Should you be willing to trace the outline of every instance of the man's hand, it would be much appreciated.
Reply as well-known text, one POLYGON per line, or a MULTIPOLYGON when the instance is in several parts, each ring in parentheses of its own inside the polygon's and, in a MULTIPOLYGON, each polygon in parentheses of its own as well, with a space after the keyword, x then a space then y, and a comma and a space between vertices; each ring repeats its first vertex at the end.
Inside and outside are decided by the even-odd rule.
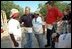
POLYGON ((58 22, 53 22, 53 25, 57 23, 58 22))
POLYGON ((13 42, 15 47, 18 47, 19 45, 17 41, 15 39, 13 34, 10 34, 10 36, 13 42))
POLYGON ((24 22, 23 22, 19 25, 22 27, 24 27, 24 22))
POLYGON ((19 46, 18 42, 14 41, 14 46, 17 47, 19 46))

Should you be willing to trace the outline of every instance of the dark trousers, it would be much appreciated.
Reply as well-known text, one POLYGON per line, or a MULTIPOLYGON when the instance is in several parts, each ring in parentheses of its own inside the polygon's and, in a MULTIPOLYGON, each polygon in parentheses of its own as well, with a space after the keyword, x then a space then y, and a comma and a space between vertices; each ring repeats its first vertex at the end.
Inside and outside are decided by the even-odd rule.
POLYGON ((51 46, 51 48, 54 48, 55 44, 53 40, 52 42, 51 34, 52 36, 52 33, 56 33, 55 29, 56 31, 56 25, 54 25, 52 29, 53 30, 47 29, 47 42, 48 46, 51 46))
POLYGON ((47 42, 48 46, 51 46, 51 38, 52 30, 48 29, 47 30, 47 42))

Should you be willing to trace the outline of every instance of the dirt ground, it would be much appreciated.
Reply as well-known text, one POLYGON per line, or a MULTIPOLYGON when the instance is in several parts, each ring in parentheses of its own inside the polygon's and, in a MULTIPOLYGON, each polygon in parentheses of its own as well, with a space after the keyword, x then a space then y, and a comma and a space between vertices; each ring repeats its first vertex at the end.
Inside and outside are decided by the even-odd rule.
MULTIPOLYGON (((5 33, 7 32, 3 33, 1 33, 1 48, 12 48, 11 44, 10 37, 8 33, 9 32, 5 33), (5 35, 4 36, 4 34, 5 34, 5 35)), ((26 39, 24 31, 22 34, 22 44, 21 42, 22 47, 23 49, 26 43, 26 39)), ((34 48, 39 48, 37 40, 33 34, 34 38, 33 36, 34 48)), ((45 38, 44 40, 45 42, 46 45, 46 37, 44 35, 45 38)), ((23 27, 22 30, 23 32, 23 27)))

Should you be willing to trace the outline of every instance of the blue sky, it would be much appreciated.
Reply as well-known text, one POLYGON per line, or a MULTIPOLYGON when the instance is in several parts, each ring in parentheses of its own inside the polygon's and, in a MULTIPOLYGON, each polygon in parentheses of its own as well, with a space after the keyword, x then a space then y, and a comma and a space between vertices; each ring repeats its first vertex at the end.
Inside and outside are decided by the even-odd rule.
POLYGON ((27 7, 26 6, 30 7, 31 11, 32 12, 36 11, 38 7, 38 4, 41 3, 45 3, 47 1, 13 1, 13 2, 23 8, 27 7))
MULTIPOLYGON (((44 3, 48 1, 13 1, 13 2, 23 8, 26 8, 24 7, 29 6, 31 10, 31 12, 35 12, 37 10, 39 2, 40 3, 44 3)), ((71 1, 70 1, 64 1, 62 2, 71 3, 71 1)))

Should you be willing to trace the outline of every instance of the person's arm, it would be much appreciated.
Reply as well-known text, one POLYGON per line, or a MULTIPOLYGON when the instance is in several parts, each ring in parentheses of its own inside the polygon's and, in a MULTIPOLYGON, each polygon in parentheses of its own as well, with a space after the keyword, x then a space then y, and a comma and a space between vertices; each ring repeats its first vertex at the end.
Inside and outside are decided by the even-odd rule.
POLYGON ((8 24, 8 29, 10 36, 11 39, 15 47, 19 46, 18 45, 18 43, 17 43, 13 34, 14 30, 14 23, 11 21, 9 21, 8 24))
POLYGON ((24 26, 23 17, 24 16, 21 16, 19 22, 20 22, 20 26, 23 27, 24 26))
POLYGON ((22 22, 22 15, 19 19, 20 25, 22 22))
POLYGON ((15 47, 18 47, 19 45, 17 41, 15 39, 13 34, 10 34, 11 39, 13 42, 15 47))
POLYGON ((43 28, 43 34, 45 34, 45 28, 46 22, 43 22, 43 26, 42 24, 43 28))
POLYGON ((60 21, 60 19, 61 21, 63 17, 63 13, 57 8, 55 9, 56 11, 57 17, 57 21, 56 22, 60 21))
POLYGON ((58 16, 56 23, 57 22, 61 20, 62 20, 63 17, 59 18, 58 16))
POLYGON ((40 23, 42 23, 43 33, 44 35, 45 33, 45 22, 42 21, 42 17, 40 20, 40 23))
POLYGON ((45 34, 45 25, 42 25, 43 29, 43 34, 45 34))

